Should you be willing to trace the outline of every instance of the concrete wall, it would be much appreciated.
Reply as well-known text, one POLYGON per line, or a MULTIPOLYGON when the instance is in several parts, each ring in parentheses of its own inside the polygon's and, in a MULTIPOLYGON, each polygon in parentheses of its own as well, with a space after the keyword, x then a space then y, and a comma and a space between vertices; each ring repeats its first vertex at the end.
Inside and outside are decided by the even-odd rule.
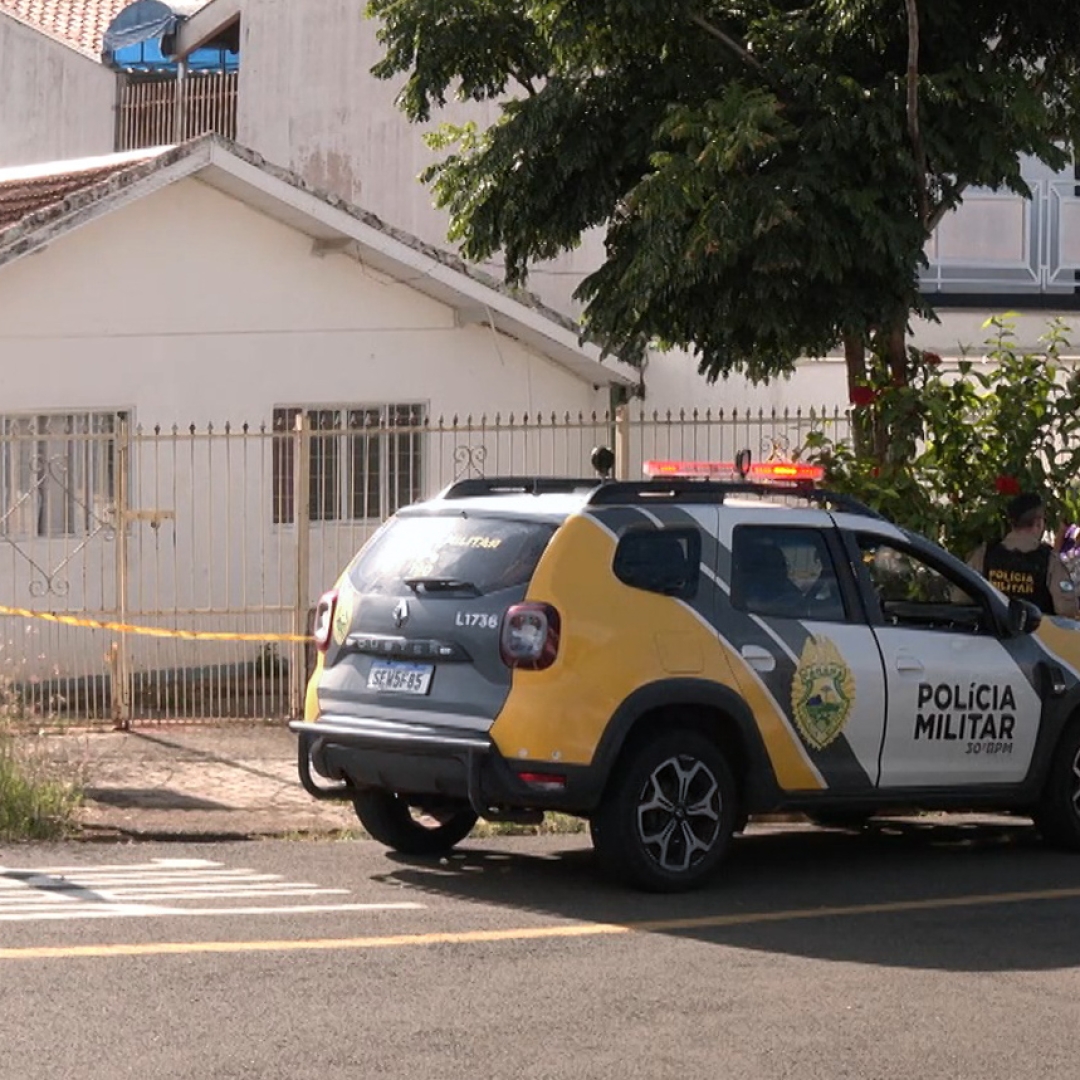
MULTIPOLYGON (((408 124, 393 104, 397 86, 374 79, 369 70, 382 55, 375 39, 377 24, 362 17, 361 6, 349 0, 245 0, 242 22, 239 140, 274 162, 296 169, 308 182, 335 193, 432 242, 446 246, 446 219, 430 206, 430 196, 417 182, 418 173, 435 158, 424 144, 422 128, 408 124)), ((463 118, 470 113, 483 119, 493 118, 496 110, 451 108, 438 116, 437 122, 463 118)))
MULTIPOLYGON (((439 158, 425 145, 424 136, 440 124, 473 119, 485 126, 499 115, 495 104, 449 102, 427 126, 409 124, 393 102, 401 83, 379 81, 369 73, 382 54, 376 38, 377 22, 363 18, 357 5, 349 0, 307 0, 301 5, 284 0, 245 0, 243 8, 238 140, 274 162, 292 168, 314 186, 336 193, 433 244, 447 248, 448 217, 433 206, 431 192, 417 180, 422 171, 439 158)), ((582 277, 602 259, 601 235, 588 236, 580 249, 551 264, 538 267, 528 286, 545 301, 568 314, 578 312, 571 295, 582 277)), ((494 272, 501 270, 497 261, 485 265, 494 272)))
POLYGON ((0 166, 11 166, 112 153, 114 148, 116 77, 109 69, 0 12, 0 166))

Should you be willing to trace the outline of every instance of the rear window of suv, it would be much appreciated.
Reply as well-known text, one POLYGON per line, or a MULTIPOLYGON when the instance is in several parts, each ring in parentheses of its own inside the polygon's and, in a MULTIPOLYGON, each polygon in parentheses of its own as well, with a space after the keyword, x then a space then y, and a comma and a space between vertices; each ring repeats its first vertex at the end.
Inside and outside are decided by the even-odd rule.
POLYGON ((360 552, 348 570, 351 583, 362 594, 409 595, 416 589, 407 582, 431 582, 433 592, 454 582, 458 588, 485 594, 528 583, 555 529, 550 523, 526 522, 498 518, 427 515, 393 518, 360 552))

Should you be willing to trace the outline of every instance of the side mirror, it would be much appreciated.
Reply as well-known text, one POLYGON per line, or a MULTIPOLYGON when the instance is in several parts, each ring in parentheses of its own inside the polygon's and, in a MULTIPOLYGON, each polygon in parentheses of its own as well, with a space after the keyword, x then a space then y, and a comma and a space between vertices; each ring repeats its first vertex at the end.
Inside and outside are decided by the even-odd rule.
POLYGON ((1011 636, 1018 636, 1033 633, 1039 626, 1042 620, 1042 612, 1038 606, 1028 601, 1012 597, 1009 601, 1007 624, 1011 636))

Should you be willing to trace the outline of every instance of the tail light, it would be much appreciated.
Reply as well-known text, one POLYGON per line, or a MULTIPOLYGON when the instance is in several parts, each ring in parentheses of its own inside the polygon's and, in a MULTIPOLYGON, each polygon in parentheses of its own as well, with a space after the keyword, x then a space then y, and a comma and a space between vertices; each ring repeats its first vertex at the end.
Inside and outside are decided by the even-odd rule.
POLYGON ((557 610, 548 604, 527 602, 509 607, 503 620, 500 636, 500 650, 503 662, 509 667, 530 670, 541 670, 550 666, 555 660, 558 652, 560 632, 560 618, 557 610))
POLYGON ((333 590, 324 594, 318 602, 315 612, 312 635, 319 651, 324 652, 328 650, 332 635, 334 619, 338 596, 337 590, 333 590))

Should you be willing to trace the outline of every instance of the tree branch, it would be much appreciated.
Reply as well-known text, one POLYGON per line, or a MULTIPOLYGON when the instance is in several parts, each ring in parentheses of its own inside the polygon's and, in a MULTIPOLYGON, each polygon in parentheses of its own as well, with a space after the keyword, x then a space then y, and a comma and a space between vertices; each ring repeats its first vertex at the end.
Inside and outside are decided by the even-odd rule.
MULTIPOLYGON (((926 224, 928 235, 933 233, 945 215, 952 208, 947 206, 942 202, 930 213, 927 219, 926 224)), ((950 194, 954 196, 959 196, 969 186, 969 182, 965 181, 958 184, 950 194)))
POLYGON ((536 96, 536 90, 530 78, 520 73, 515 69, 511 69, 510 75, 519 86, 527 93, 530 98, 536 96))
POLYGON ((689 15, 690 21, 721 42, 737 57, 745 64, 760 74, 764 74, 764 69, 758 60, 733 38, 699 14, 693 13, 689 15))
POLYGON ((918 91, 919 25, 917 0, 905 0, 908 26, 907 101, 907 115, 908 127, 916 169, 916 187, 920 220, 924 227, 929 231, 930 214, 926 156, 919 123, 919 106, 918 91))

